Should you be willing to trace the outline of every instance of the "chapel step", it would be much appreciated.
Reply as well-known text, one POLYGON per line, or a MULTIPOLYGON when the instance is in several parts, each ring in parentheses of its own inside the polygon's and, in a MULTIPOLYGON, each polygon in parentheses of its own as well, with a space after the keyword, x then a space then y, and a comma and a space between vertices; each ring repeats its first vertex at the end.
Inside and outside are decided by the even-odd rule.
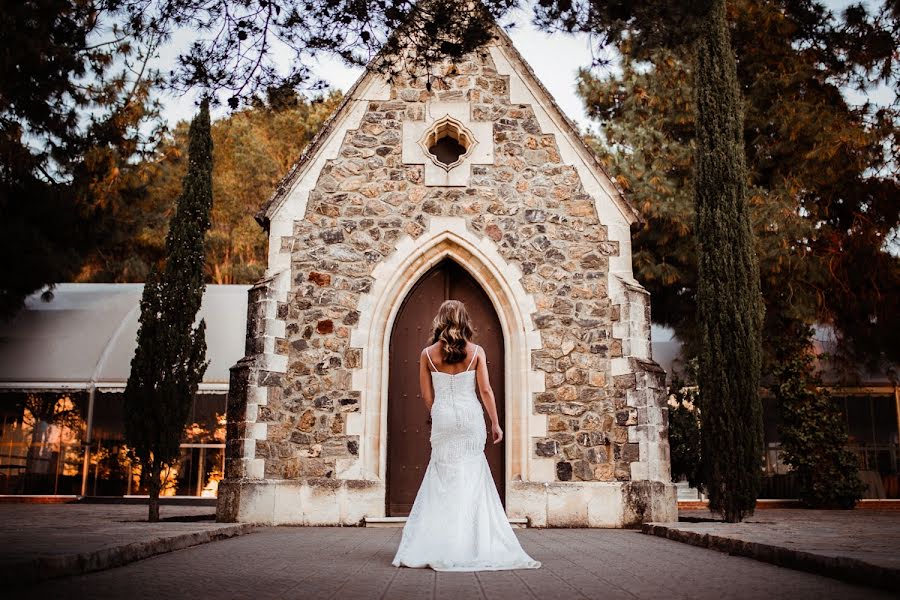
MULTIPOLYGON (((379 528, 390 527, 403 527, 407 521, 407 517, 365 517, 364 522, 366 527, 375 527, 379 528)), ((512 528, 527 528, 528 522, 526 518, 509 518, 508 520, 512 528)))

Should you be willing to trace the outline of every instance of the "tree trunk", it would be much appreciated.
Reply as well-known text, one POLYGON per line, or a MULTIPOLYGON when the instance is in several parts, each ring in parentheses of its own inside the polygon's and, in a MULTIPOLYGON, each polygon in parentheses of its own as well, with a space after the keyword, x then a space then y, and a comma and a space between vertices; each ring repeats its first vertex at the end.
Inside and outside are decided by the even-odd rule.
POLYGON ((150 478, 148 485, 149 500, 148 505, 149 509, 148 518, 148 522, 154 523, 159 521, 160 492, 161 488, 160 478, 161 472, 161 466, 158 460, 154 460, 151 465, 151 470, 150 478))
POLYGON ((762 451, 762 418, 759 391, 761 360, 761 332, 764 308, 760 291, 759 272, 747 201, 749 176, 745 162, 742 103, 736 75, 736 62, 730 44, 725 15, 725 0, 713 0, 706 25, 697 41, 694 67, 697 143, 694 188, 698 258, 697 318, 701 345, 698 377, 701 399, 703 477, 709 496, 709 507, 730 522, 738 522, 754 510, 759 487, 762 451))

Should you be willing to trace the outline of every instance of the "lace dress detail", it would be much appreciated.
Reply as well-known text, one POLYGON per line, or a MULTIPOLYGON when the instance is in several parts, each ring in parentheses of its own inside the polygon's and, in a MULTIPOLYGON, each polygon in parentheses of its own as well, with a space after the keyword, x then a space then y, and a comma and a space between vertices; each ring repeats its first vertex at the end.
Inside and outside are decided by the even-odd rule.
POLYGON ((432 408, 431 457, 403 532, 401 542, 392 564, 396 566, 429 567, 438 571, 479 571, 536 568, 541 565, 523 551, 509 523, 496 489, 484 451, 487 435, 482 408, 475 391, 475 371, 471 369, 481 347, 477 347, 466 371, 454 375, 439 371, 426 353, 433 369, 431 373, 435 396, 432 408))

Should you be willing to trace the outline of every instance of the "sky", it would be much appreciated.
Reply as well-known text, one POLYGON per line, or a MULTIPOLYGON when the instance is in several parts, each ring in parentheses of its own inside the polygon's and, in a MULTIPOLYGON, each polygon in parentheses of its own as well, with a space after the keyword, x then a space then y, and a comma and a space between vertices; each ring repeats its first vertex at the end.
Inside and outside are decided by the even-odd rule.
MULTIPOLYGON (((515 21, 516 27, 507 30, 514 44, 569 117, 584 127, 588 122, 582 104, 575 92, 576 74, 579 68, 589 66, 592 61, 591 46, 587 37, 558 34, 551 35, 535 29, 528 20, 528 14, 519 12, 506 21, 515 21)), ((311 66, 314 76, 327 82, 332 89, 346 91, 362 73, 362 67, 348 66, 339 59, 329 55, 321 55, 311 66)), ((182 96, 166 95, 163 99, 167 119, 171 126, 180 120, 190 119, 195 110, 194 96, 182 96)), ((161 51, 160 64, 167 70, 174 66, 180 48, 186 47, 190 37, 189 32, 182 31, 175 35, 172 43, 161 51)), ((228 109, 220 109, 218 114, 225 114, 228 109)), ((290 60, 290 56, 285 52, 284 61, 290 60)))
MULTIPOLYGON (((593 58, 591 46, 586 35, 549 34, 535 29, 530 23, 528 12, 518 11, 505 21, 514 21, 517 27, 507 30, 514 44, 555 99, 563 111, 582 128, 587 128, 591 123, 576 92, 576 74, 580 68, 590 66, 593 58)), ((362 73, 361 67, 349 67, 335 57, 321 56, 312 66, 314 76, 328 82, 332 89, 346 91, 362 73)), ((191 118, 195 110, 194 98, 190 96, 179 96, 167 95, 162 98, 165 108, 164 113, 170 125, 191 118)), ((161 51, 160 63, 167 70, 173 67, 179 50, 187 45, 189 34, 182 32, 174 37, 173 43, 161 51)), ((878 104, 887 105, 894 99, 894 92, 885 85, 869 92, 868 97, 878 104)), ((824 4, 836 12, 850 4, 852 0, 824 0, 824 4)), ((851 103, 859 104, 865 101, 866 97, 852 90, 845 90, 845 95, 851 103)), ((595 69, 597 75, 617 71, 616 67, 612 66, 603 71, 595 69)), ((226 114, 227 108, 220 108, 214 117, 226 114)), ((290 60, 289 55, 285 54, 284 61, 290 60)))

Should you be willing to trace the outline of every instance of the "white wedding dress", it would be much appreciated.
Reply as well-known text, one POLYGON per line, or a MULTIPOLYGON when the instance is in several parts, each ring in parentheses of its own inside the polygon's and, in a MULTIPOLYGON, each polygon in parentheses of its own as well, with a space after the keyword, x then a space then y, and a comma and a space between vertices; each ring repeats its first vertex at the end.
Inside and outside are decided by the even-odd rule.
POLYGON ((470 370, 481 347, 477 347, 466 371, 453 375, 437 370, 430 358, 435 396, 432 408, 431 458, 404 529, 399 547, 392 564, 398 567, 430 567, 437 571, 481 571, 538 568, 542 565, 530 557, 521 547, 508 521, 493 480, 485 454, 486 430, 482 409, 475 390, 475 370, 470 370))

